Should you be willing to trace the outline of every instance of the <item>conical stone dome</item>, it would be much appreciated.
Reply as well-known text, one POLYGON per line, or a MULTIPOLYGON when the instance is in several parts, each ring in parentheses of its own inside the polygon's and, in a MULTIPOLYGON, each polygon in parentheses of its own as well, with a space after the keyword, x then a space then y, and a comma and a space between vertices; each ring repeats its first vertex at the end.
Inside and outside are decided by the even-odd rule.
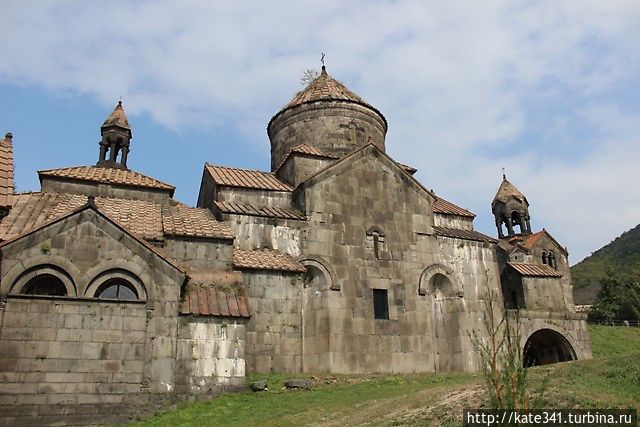
POLYGON ((524 202, 528 207, 528 202, 526 198, 523 193, 518 190, 514 185, 507 180, 505 176, 503 176, 503 180, 492 202, 492 207, 499 203, 499 202, 506 203, 510 200, 514 199, 520 202, 524 202))
POLYGON ((104 122, 102 128, 110 127, 111 126, 115 126, 127 129, 131 129, 127 118, 122 105, 122 101, 119 101, 117 105, 112 112, 104 122))
POLYGON ((267 130, 271 142, 272 170, 276 168, 293 148, 301 144, 306 144, 338 157, 342 156, 371 142, 384 151, 387 126, 386 120, 380 112, 327 73, 323 65, 321 74, 303 90, 295 95, 270 121, 267 130))

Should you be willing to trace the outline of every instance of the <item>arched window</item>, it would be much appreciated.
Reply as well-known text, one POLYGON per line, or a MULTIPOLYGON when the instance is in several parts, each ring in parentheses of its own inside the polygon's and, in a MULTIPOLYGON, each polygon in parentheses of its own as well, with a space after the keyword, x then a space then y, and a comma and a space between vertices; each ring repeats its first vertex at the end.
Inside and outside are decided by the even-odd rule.
POLYGON ((44 273, 36 276, 29 280, 23 288, 22 291, 23 294, 34 295, 61 296, 67 296, 67 289, 60 279, 53 275, 44 273))
POLYGON ((548 265, 555 269, 557 269, 557 266, 554 253, 553 252, 549 252, 548 257, 548 265))
POLYGON ((542 263, 544 264, 548 264, 548 255, 546 251, 543 251, 542 256, 542 263))
POLYGON ((125 280, 120 278, 114 278, 108 280, 100 286, 96 292, 96 297, 106 299, 129 300, 138 300, 139 298, 134 286, 125 280))

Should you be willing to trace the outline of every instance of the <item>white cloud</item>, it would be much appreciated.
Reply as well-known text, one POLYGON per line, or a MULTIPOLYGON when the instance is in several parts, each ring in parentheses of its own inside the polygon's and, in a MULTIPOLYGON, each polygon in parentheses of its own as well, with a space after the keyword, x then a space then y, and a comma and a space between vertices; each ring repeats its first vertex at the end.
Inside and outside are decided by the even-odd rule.
POLYGON ((516 3, 509 1, 468 2, 352 1, 329 0, 318 3, 293 1, 259 2, 160 1, 60 2, 5 1, 0 16, 0 78, 8 83, 43 87, 50 91, 88 94, 109 109, 118 96, 124 96, 130 114, 149 114, 154 120, 179 132, 193 126, 213 129, 230 128, 242 138, 265 147, 267 120, 298 90, 301 71, 318 65, 320 51, 326 51, 329 71, 385 113, 390 125, 387 147, 392 155, 419 168, 425 185, 477 212, 489 225, 488 205, 499 182, 500 166, 507 166, 511 178, 532 200, 534 215, 576 254, 574 261, 639 221, 640 190, 629 185, 621 192, 621 183, 637 180, 638 142, 638 106, 619 105, 614 94, 638 88, 640 65, 640 5, 635 1, 544 1, 516 3), (583 129, 594 133, 583 145, 583 129))

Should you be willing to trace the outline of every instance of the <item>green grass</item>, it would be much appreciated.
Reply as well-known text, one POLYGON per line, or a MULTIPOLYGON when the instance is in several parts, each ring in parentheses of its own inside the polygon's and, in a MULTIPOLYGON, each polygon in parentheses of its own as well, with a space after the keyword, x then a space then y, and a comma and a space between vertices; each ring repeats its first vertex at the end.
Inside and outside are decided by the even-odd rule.
MULTIPOLYGON (((463 408, 479 407, 483 401, 480 376, 467 374, 431 374, 396 376, 341 376, 317 377, 319 384, 312 390, 285 390, 282 385, 287 378, 302 376, 287 374, 251 375, 247 382, 265 378, 269 380, 269 391, 257 393, 247 392, 224 395, 209 401, 202 401, 157 416, 136 425, 145 426, 214 426, 218 425, 241 426, 290 426, 312 424, 341 426, 366 424, 375 425, 457 425, 463 408)), ((640 328, 589 326, 594 356, 593 360, 572 362, 533 368, 530 373, 534 389, 547 375, 550 379, 544 406, 558 408, 614 408, 640 407, 640 328)))
POLYGON ((616 327, 597 325, 588 325, 591 340, 593 356, 597 358, 634 353, 640 353, 640 328, 636 327, 616 327))

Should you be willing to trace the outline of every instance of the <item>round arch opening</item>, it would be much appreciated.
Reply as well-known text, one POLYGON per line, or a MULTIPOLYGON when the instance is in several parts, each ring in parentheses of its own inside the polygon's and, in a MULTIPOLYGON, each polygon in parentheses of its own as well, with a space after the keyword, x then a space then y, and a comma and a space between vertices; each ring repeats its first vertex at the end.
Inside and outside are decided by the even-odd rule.
POLYGON ((51 274, 45 273, 36 276, 29 280, 24 286, 21 293, 29 295, 54 296, 67 296, 67 290, 61 279, 51 274))
POLYGON ((568 340, 561 334, 550 329, 543 329, 535 332, 528 338, 525 344, 523 362, 525 367, 543 365, 574 360, 577 359, 575 352, 568 340))

